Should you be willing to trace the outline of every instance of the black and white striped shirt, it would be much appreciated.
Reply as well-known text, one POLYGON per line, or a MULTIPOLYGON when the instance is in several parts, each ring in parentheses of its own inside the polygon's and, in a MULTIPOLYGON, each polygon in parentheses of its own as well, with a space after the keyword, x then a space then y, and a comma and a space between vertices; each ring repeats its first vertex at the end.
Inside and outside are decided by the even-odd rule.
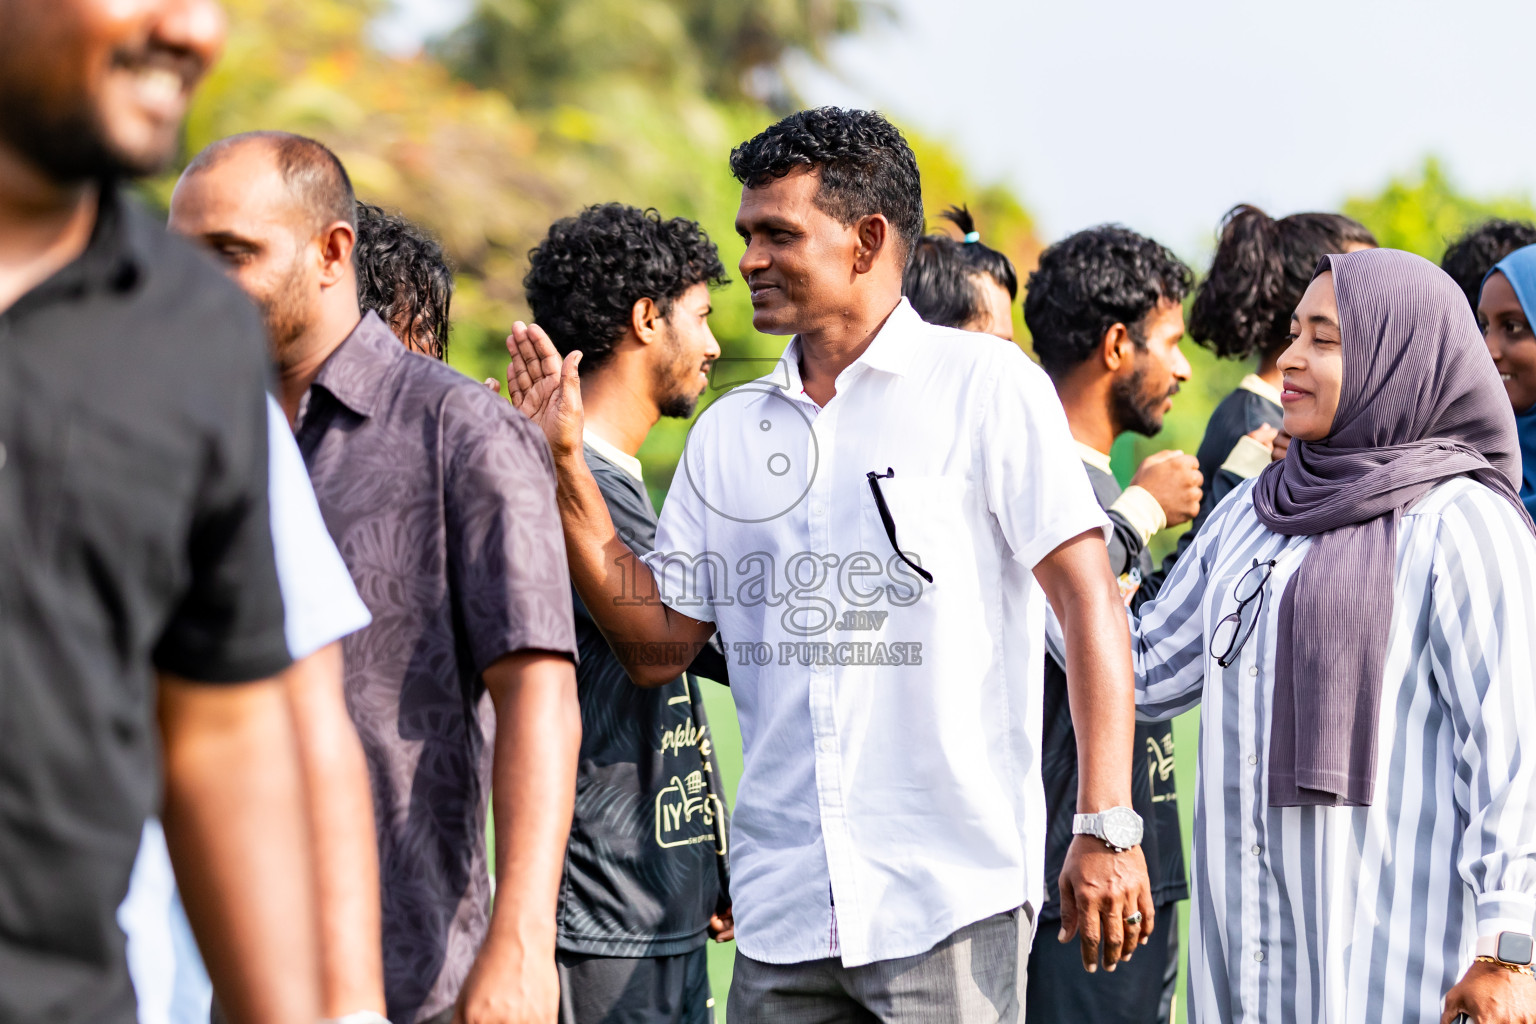
POLYGON ((1400 520, 1393 616, 1382 692, 1374 805, 1367 807, 1268 807, 1267 766, 1279 598, 1312 541, 1273 534, 1257 520, 1247 483, 1220 505, 1136 627, 1137 700, 1143 718, 1164 719, 1203 705, 1194 824, 1189 1000, 1193 1021, 1341 1024, 1381 1021, 1438 1023, 1444 994, 1470 966, 1477 937, 1505 930, 1531 931, 1536 900, 1536 541, 1508 502, 1481 485, 1461 478, 1436 487, 1400 520), (1254 632, 1232 666, 1222 670, 1209 652, 1209 638, 1220 619, 1234 610, 1236 580, 1258 560, 1277 559, 1254 632))

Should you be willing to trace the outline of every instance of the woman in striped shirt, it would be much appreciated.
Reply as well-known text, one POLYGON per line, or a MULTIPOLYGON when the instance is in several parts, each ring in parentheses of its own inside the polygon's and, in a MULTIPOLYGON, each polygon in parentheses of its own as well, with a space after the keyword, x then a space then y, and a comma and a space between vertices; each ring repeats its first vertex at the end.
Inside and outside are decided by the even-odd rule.
POLYGON ((1136 641, 1138 702, 1143 718, 1166 719, 1203 703, 1195 815, 1189 994, 1194 1021, 1341 1024, 1450 1021, 1463 1010, 1481 1024, 1536 1022, 1536 979, 1495 962, 1475 962, 1480 938, 1529 935, 1536 912, 1536 748, 1536 594, 1536 532, 1516 493, 1521 473, 1512 413, 1459 290, 1439 269, 1409 253, 1377 250, 1324 258, 1292 321, 1292 344, 1281 358, 1286 429, 1297 439, 1286 458, 1228 496, 1140 619, 1136 641))

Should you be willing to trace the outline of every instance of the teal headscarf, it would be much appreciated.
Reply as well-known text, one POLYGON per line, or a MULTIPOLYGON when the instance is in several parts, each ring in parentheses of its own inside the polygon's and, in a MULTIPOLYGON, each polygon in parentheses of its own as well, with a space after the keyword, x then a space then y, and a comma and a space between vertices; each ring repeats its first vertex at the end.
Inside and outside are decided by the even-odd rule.
MULTIPOLYGON (((1502 272, 1510 283, 1530 323, 1536 329, 1536 245, 1530 245, 1517 250, 1496 264, 1488 273, 1502 272)), ((1536 518, 1536 406, 1526 410, 1515 410, 1522 461, 1522 484, 1520 495, 1528 511, 1536 518)))

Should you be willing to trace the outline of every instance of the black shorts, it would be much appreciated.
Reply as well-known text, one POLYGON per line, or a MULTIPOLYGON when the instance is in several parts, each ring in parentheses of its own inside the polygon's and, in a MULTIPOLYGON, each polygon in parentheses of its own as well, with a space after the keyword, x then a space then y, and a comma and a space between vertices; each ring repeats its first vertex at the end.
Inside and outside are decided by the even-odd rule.
POLYGON ((702 946, 693 951, 673 956, 642 958, 621 958, 586 955, 557 951, 556 959, 561 989, 559 1024, 715 1024, 714 1001, 709 983, 707 947, 702 946))
POLYGON ((1179 950, 1177 903, 1168 903, 1157 908, 1155 930, 1149 944, 1136 950, 1130 962, 1118 964, 1113 974, 1102 969, 1090 975, 1083 969, 1078 939, 1065 944, 1058 942, 1059 919, 1040 922, 1029 959, 1025 1019, 1031 1024, 1169 1024, 1175 995, 1179 950))

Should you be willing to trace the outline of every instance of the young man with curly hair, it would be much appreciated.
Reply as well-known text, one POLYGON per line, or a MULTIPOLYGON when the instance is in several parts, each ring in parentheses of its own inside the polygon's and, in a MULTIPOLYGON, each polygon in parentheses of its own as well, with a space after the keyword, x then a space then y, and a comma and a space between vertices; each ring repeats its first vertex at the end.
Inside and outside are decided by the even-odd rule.
MULTIPOLYGON (((1036 355, 1061 396, 1076 451, 1114 529, 1108 545, 1111 570, 1118 576, 1126 603, 1134 609, 1154 594, 1160 582, 1147 547, 1154 533, 1191 520, 1200 507, 1201 478, 1195 457, 1176 451, 1159 452, 1143 462, 1123 491, 1110 469, 1110 448, 1124 431, 1154 436, 1191 368, 1178 347, 1185 331, 1182 303, 1193 285, 1190 269, 1159 243, 1116 225, 1080 231, 1046 249, 1028 280, 1024 313, 1036 355)), ((1030 1020, 1147 1024, 1171 1020, 1178 958, 1176 902, 1188 896, 1173 767, 1174 750, 1171 726, 1167 722, 1138 724, 1135 735, 1136 759, 1130 779, 1133 808, 1149 823, 1143 842, 1160 929, 1147 949, 1113 976, 1091 977, 1076 967, 1071 956, 1045 934, 1036 939, 1031 957, 1026 1006, 1030 1020)), ((1061 915, 1054 879, 1070 848, 1078 782, 1078 752, 1066 672, 1055 659, 1045 662, 1043 770, 1049 826, 1046 849, 1048 899, 1041 911, 1042 924, 1058 921, 1061 915)))
POLYGON ((661 515, 654 552, 639 561, 617 531, 582 453, 581 354, 562 358, 539 330, 514 326, 511 397, 550 437, 573 580, 583 601, 636 683, 662 685, 683 672, 718 629, 728 653, 745 755, 732 828, 732 891, 738 948, 728 1011, 732 1023, 846 1020, 1016 1022, 1035 915, 1043 900, 1044 815, 1039 730, 1047 598, 1065 625, 1067 670, 1080 756, 1079 835, 1063 868, 1064 942, 1081 928, 1083 963, 1113 968, 1150 933, 1154 914, 1130 791, 1134 705, 1127 624, 1106 554, 1103 517, 1074 454, 1066 422, 1048 379, 1015 344, 924 323, 902 297, 902 274, 924 225, 917 161, 902 135, 876 112, 825 108, 793 114, 733 151, 730 166, 743 187, 736 227, 746 246, 741 262, 759 332, 793 336, 775 373, 721 395, 696 422, 661 515))
MULTIPOLYGON (((557 917, 557 964, 561 977, 561 1024, 712 1024, 714 1000, 709 987, 706 942, 732 937, 726 877, 727 819, 696 673, 725 682, 725 661, 716 646, 704 647, 688 670, 653 688, 636 687, 579 598, 576 607, 582 735, 574 812, 557 917)), ((561 354, 582 353, 583 457, 612 521, 637 555, 651 551, 658 524, 636 452, 661 417, 691 417, 720 349, 709 327, 711 286, 727 283, 716 248, 697 223, 611 202, 557 222, 532 253, 524 287, 533 312, 561 354)))

